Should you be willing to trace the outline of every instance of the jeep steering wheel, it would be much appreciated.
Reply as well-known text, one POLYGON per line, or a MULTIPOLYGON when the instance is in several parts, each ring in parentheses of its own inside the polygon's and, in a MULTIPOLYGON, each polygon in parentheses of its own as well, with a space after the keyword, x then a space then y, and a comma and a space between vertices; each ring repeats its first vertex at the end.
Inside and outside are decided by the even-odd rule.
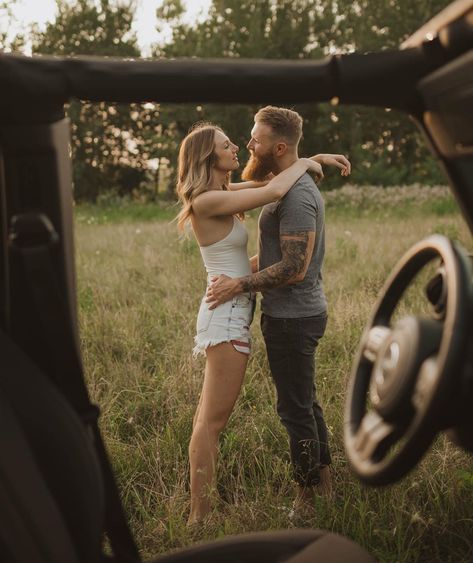
POLYGON ((462 372, 462 362, 471 318, 472 273, 470 261, 464 250, 446 237, 433 235, 413 246, 397 264, 381 291, 361 340, 352 370, 346 403, 344 431, 346 452, 352 469, 362 482, 372 485, 385 485, 396 481, 405 475, 417 462, 428 448, 438 431, 448 428, 452 409, 451 399, 458 386, 462 372), (416 276, 427 264, 439 257, 441 264, 437 275, 427 289, 427 296, 434 308, 431 318, 408 316, 391 325, 391 317, 403 294, 416 276))

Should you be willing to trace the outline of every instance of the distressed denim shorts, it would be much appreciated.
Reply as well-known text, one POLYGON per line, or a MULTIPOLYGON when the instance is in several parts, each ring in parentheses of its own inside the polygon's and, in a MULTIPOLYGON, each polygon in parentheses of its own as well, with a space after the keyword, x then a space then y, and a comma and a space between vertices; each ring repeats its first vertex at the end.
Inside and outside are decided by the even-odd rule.
POLYGON ((197 333, 195 337, 195 346, 193 351, 194 357, 201 353, 205 353, 206 348, 225 342, 231 342, 235 350, 246 354, 250 353, 251 346, 250 333, 250 325, 253 318, 255 303, 255 296, 250 293, 243 293, 236 296, 231 300, 219 306, 212 310, 209 309, 204 296, 201 303, 197 319, 197 333))

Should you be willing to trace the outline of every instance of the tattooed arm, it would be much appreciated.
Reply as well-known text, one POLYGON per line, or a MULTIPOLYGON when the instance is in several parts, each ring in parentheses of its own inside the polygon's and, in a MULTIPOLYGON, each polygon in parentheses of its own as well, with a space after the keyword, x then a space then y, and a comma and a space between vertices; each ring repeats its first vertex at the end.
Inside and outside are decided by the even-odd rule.
POLYGON ((302 231, 280 235, 282 257, 280 261, 254 274, 239 278, 240 282, 241 291, 251 291, 255 292, 298 282, 303 280, 307 271, 314 247, 315 237, 315 233, 308 231, 302 231))
POLYGON ((239 293, 251 291, 252 292, 261 291, 302 281, 306 274, 314 248, 315 240, 315 231, 300 231, 281 235, 280 239, 282 256, 280 261, 262 270, 247 276, 237 278, 233 278, 223 275, 215 279, 208 289, 206 300, 209 304, 209 309, 213 309, 239 293))

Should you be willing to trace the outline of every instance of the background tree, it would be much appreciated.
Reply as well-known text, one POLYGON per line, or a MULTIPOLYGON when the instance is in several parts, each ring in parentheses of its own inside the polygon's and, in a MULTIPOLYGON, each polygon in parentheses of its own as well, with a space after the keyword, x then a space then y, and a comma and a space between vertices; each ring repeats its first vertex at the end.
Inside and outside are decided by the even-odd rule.
MULTIPOLYGON (((364 52, 389 48, 394 49, 423 23, 448 4, 450 0, 421 0, 413 4, 408 0, 298 0, 213 0, 205 19, 189 23, 184 22, 184 5, 182 0, 164 0, 157 10, 159 25, 171 24, 172 38, 166 45, 156 45, 153 54, 157 57, 208 57, 284 59, 319 59, 335 53, 364 52)), ((180 142, 192 124, 200 120, 218 123, 242 149, 247 143, 257 105, 185 104, 160 105, 156 103, 123 105, 72 101, 67 109, 72 125, 72 150, 74 158, 75 199, 96 201, 100 194, 137 195, 155 195, 162 180, 160 170, 174 171, 180 142)), ((300 153, 339 152, 348 154, 354 164, 351 182, 377 184, 431 183, 443 181, 436 163, 425 147, 415 126, 405 115, 394 111, 358 106, 332 106, 328 104, 306 104, 294 106, 304 118, 304 136, 300 153)), ((42 33, 32 32, 33 52, 43 54, 139 57, 140 53, 132 26, 137 0, 57 0, 57 17, 42 33)), ((322 188, 332 188, 344 181, 335 171, 329 171, 322 188)), ((0 11, 11 18, 10 3, 0 1, 0 11)), ((6 49, 7 32, 0 26, 0 40, 6 49)), ((168 180, 169 195, 174 196, 175 178, 168 180)), ((16 48, 21 48, 25 38, 16 37, 16 48)))
MULTIPOLYGON (((180 0, 166 0, 158 11, 158 17, 172 25, 172 38, 168 45, 156 46, 154 55, 162 57, 235 58, 276 58, 299 59, 321 55, 320 43, 326 39, 326 31, 333 25, 334 15, 322 10, 319 2, 315 4, 306 0, 262 0, 255 2, 248 0, 214 0, 204 21, 193 24, 183 23, 183 8, 180 0), (313 40, 317 34, 320 41, 313 40)), ((259 106, 206 104, 202 105, 168 105, 162 108, 161 116, 166 120, 170 165, 175 166, 175 149, 192 124, 198 120, 211 121, 220 124, 236 144, 243 148, 249 140, 249 133, 253 125, 253 116, 259 106)), ((303 112, 306 122, 304 151, 313 152, 323 145, 312 141, 315 134, 314 123, 320 114, 319 107, 313 105, 294 108, 303 112)))
POLYGON ((11 33, 12 24, 18 24, 14 16, 12 9, 17 0, 4 1, 0 1, 0 51, 11 52, 19 51, 20 53, 23 49, 25 44, 25 36, 23 32, 11 33))
MULTIPOLYGON (((333 109, 333 115, 338 123, 342 123, 346 126, 340 129, 339 134, 342 145, 346 147, 355 164, 352 179, 356 183, 391 185, 418 182, 428 184, 443 182, 443 177, 435 160, 426 146, 417 127, 407 115, 401 112, 357 106, 341 106, 333 109)), ((401 43, 436 14, 452 2, 448 0, 421 0, 414 2, 407 0, 337 0, 337 8, 339 15, 335 37, 338 52, 356 52, 364 53, 389 49, 394 50, 398 49, 401 43)))
POLYGON ((0 2, 0 49, 5 52, 8 48, 8 27, 12 17, 11 8, 8 3, 4 1, 5 2, 0 2))
MULTIPOLYGON (((422 0, 416 3, 404 0, 395 3, 390 0, 335 1, 329 0, 310 1, 306 0, 261 0, 257 3, 246 0, 214 0, 205 21, 185 25, 182 20, 183 8, 181 0, 166 0, 157 15, 173 25, 172 39, 168 45, 156 47, 155 55, 169 57, 207 57, 286 58, 291 59, 318 58, 335 53, 360 52, 390 48, 397 49, 401 42, 435 14, 449 4, 449 0, 422 0)), ((431 183, 442 181, 439 169, 425 146, 416 127, 406 115, 395 111, 357 106, 345 106, 333 107, 328 104, 306 104, 294 106, 304 117, 304 138, 300 149, 303 154, 328 151, 348 153, 354 164, 352 182, 391 185, 418 182, 431 183)), ((169 160, 174 164, 173 153, 191 123, 201 118, 219 122, 240 147, 247 142, 253 114, 258 107, 209 105, 197 106, 173 106, 164 107, 161 116, 165 119, 169 150, 169 160)), ((344 181, 337 174, 330 174, 323 183, 325 188, 334 187, 344 181)))
MULTIPOLYGON (((147 178, 146 165, 155 155, 153 146, 155 138, 154 134, 159 132, 158 107, 153 104, 115 104, 72 101, 67 108, 67 114, 71 120, 74 187, 76 199, 95 201, 100 193, 109 192, 125 195, 138 188, 147 178)), ((34 35, 33 52, 40 54, 63 55, 83 55, 127 57, 140 57, 135 34, 131 30, 135 7, 135 2, 121 2, 85 0, 68 1, 58 0, 56 20, 47 25, 45 32, 34 35)))

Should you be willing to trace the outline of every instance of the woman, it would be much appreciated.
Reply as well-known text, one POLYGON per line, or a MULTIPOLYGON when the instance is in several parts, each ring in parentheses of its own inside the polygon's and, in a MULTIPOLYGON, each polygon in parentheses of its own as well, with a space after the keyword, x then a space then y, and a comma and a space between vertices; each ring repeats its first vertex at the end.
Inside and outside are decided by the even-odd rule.
MULTIPOLYGON (((252 270, 247 252, 247 232, 241 220, 243 212, 280 199, 307 170, 321 174, 321 166, 313 160, 302 158, 268 182, 246 182, 239 184, 229 184, 229 173, 239 167, 237 155, 238 147, 232 143, 220 128, 207 123, 193 129, 182 142, 179 154, 177 193, 182 204, 177 223, 181 230, 189 219, 198 242, 210 282, 212 276, 224 273, 231 277, 249 275, 252 270)), ((202 391, 194 419, 192 436, 189 444, 191 505, 188 526, 202 521, 209 512, 219 435, 226 425, 241 388, 250 351, 249 326, 253 316, 254 297, 247 292, 210 311, 204 296, 199 309, 194 352, 206 354, 205 374, 202 391)))

